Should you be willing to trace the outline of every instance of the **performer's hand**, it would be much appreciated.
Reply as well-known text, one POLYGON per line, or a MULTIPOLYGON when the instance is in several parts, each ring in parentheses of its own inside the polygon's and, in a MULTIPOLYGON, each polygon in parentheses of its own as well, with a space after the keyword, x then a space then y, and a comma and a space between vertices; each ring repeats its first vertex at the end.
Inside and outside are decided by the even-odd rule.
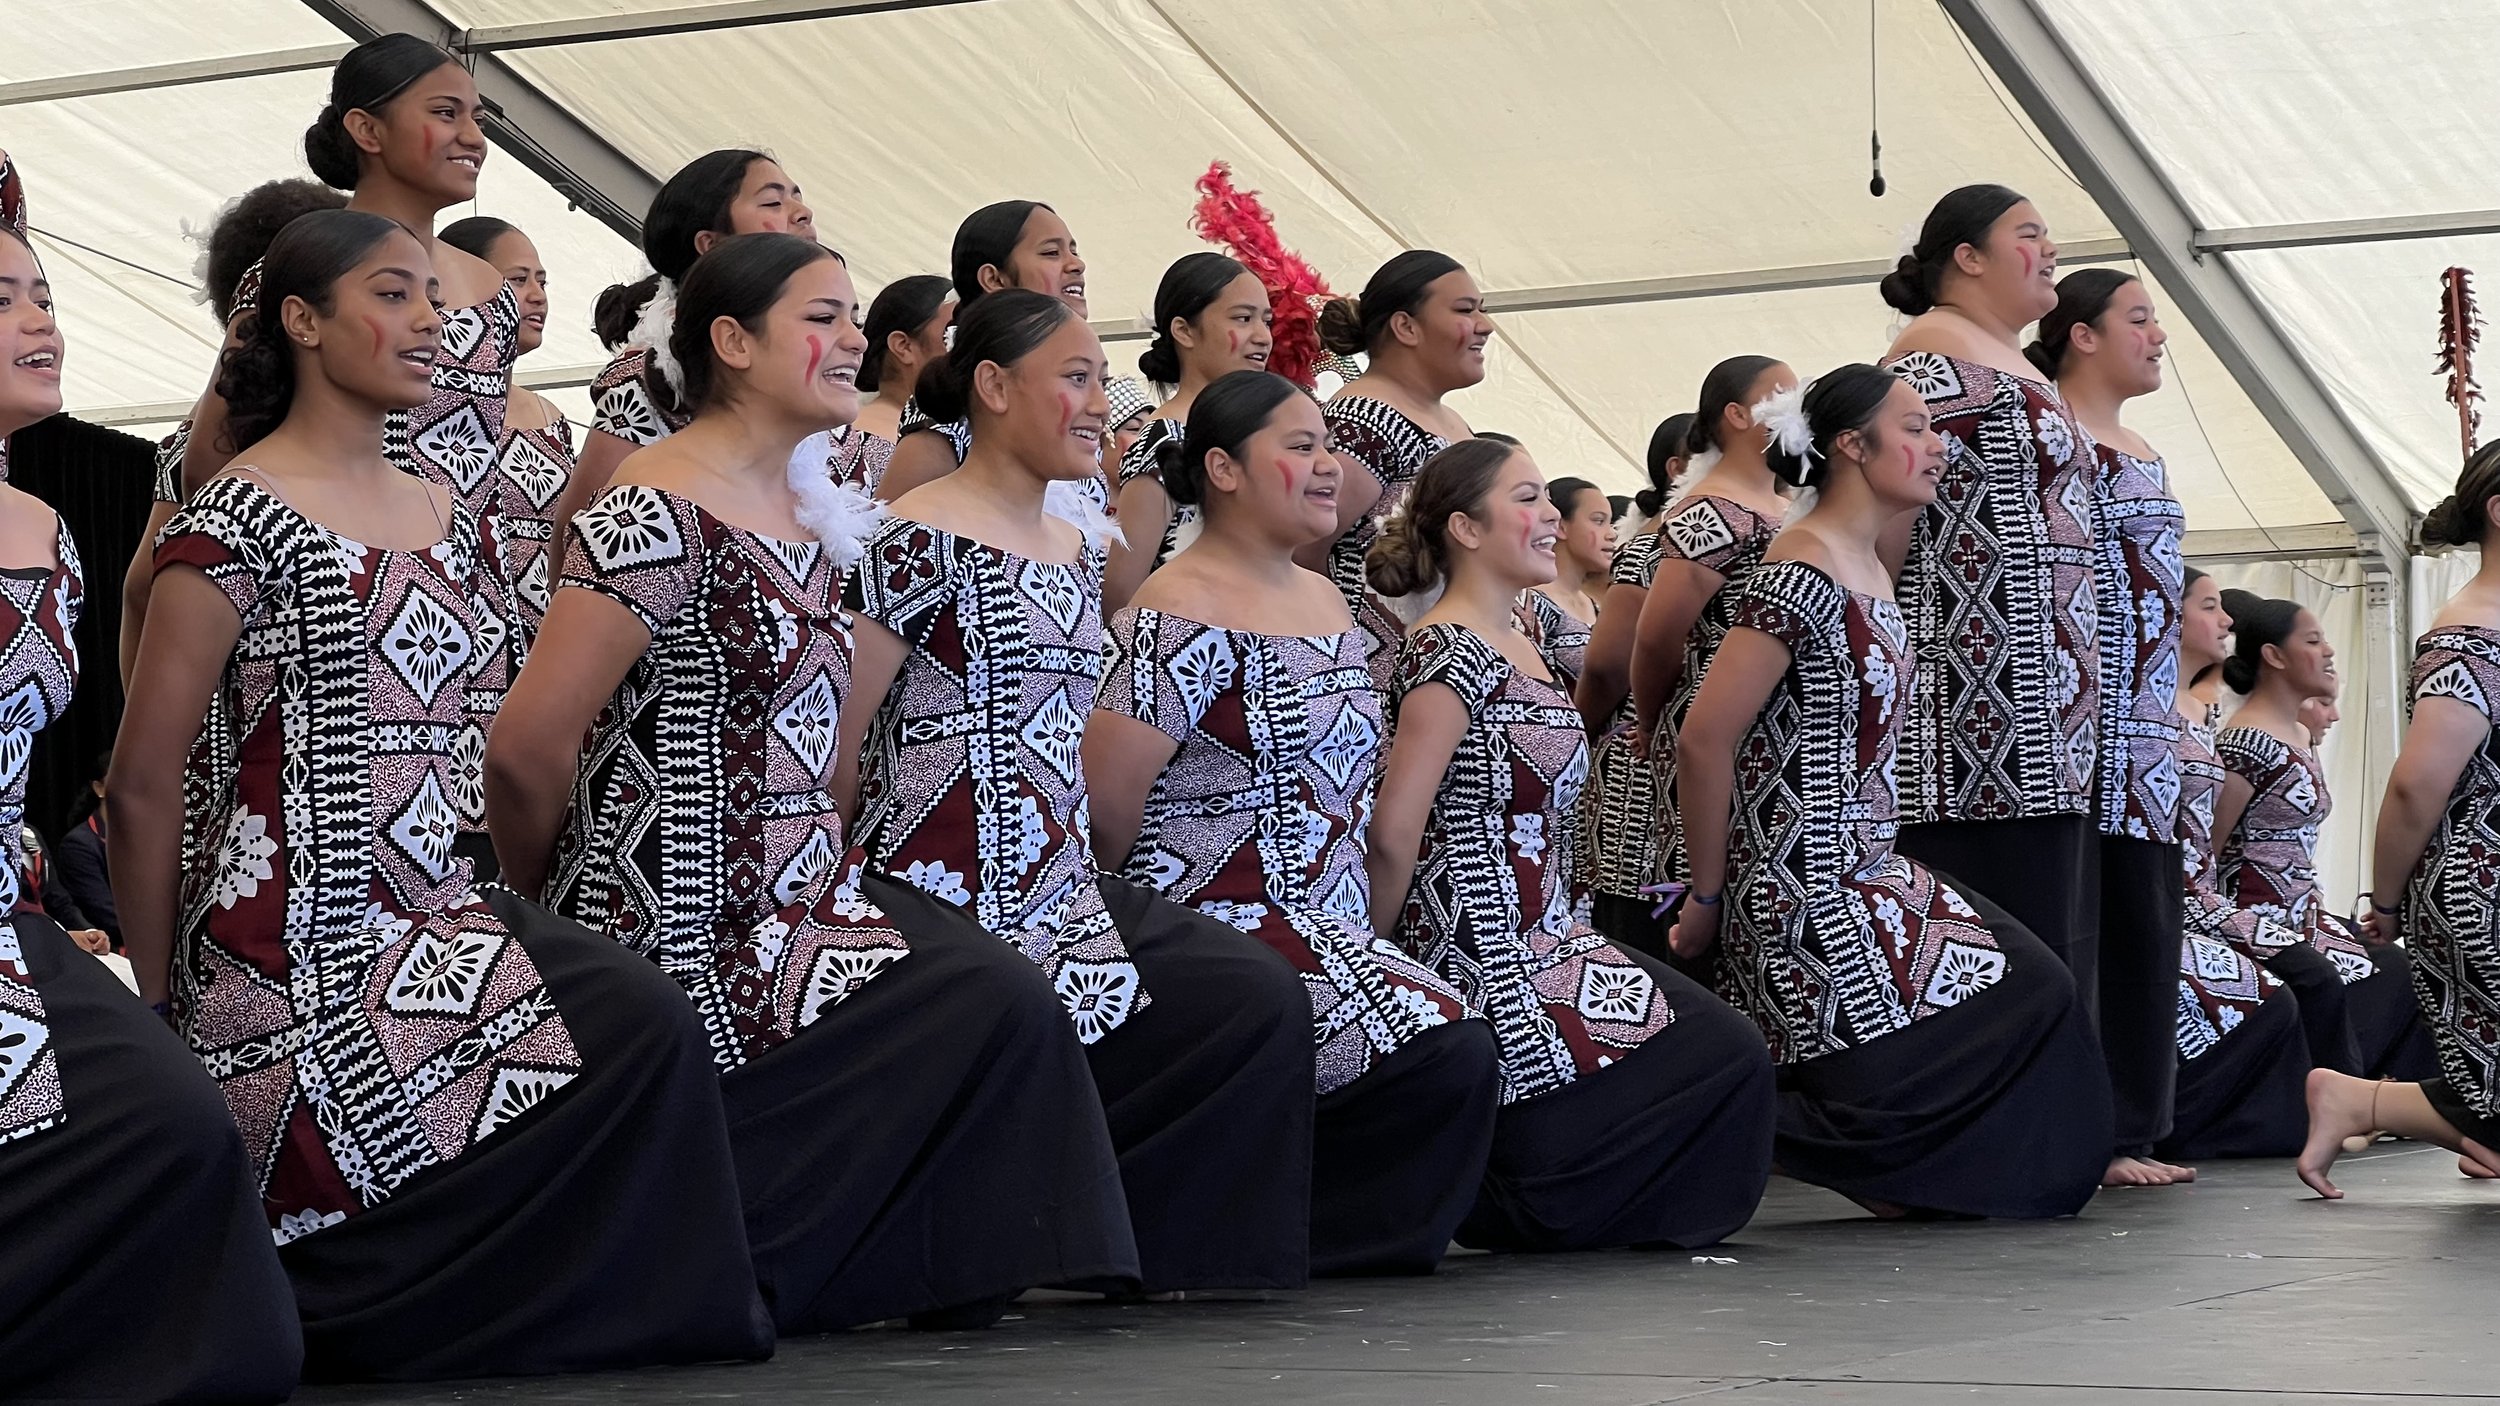
POLYGON ((68 934, 81 949, 91 954, 104 955, 112 951, 108 934, 98 929, 69 930, 68 934))
POLYGON ((1626 747, 1632 758, 1645 762, 1649 759, 1650 743, 1648 736, 1635 725, 1627 725, 1624 729, 1626 747))
POLYGON ((2392 944, 2397 935, 2396 928, 2399 915, 2386 915, 2371 907, 2361 915, 2360 935, 2366 946, 2380 947, 2392 944))
POLYGON ((1690 960, 1706 952, 1714 944, 1719 932, 1721 905, 1700 905, 1687 901, 1679 915, 1677 923, 1670 936, 1670 948, 1676 956, 1690 960))

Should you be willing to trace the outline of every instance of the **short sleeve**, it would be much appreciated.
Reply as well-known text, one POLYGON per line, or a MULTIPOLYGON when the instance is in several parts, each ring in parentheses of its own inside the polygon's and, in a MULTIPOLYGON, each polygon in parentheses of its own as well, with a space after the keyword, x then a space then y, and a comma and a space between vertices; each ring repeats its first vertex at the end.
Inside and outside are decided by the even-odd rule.
POLYGON ((1732 574, 1732 567, 1759 549, 1776 531, 1776 524, 1747 508, 1713 495, 1691 495, 1673 507, 1658 530, 1660 559, 1682 559, 1724 576, 1732 574))
POLYGON ((176 504, 181 503, 182 467, 193 429, 193 422, 186 418, 160 442, 155 451, 153 499, 157 503, 176 504))
POLYGON ((706 547, 700 517, 687 501, 643 484, 612 484, 573 518, 560 587, 592 590, 632 610, 650 633, 657 637, 679 615, 699 584, 706 547))
POLYGON ((1106 630, 1105 655, 1106 673, 1095 703, 1097 710, 1146 722, 1179 744, 1196 729, 1211 701, 1234 683, 1238 665, 1227 632, 1153 611, 1131 607, 1115 613, 1106 630))
POLYGON ((225 474, 209 480, 168 523, 154 551, 155 569, 161 573, 171 565, 189 565, 201 571, 224 594, 247 628, 255 622, 269 601, 288 588, 287 564, 274 546, 275 535, 267 529, 278 506, 266 493, 239 475, 225 474))
POLYGON ((1470 629, 1450 623, 1434 623, 1409 631, 1402 642, 1391 690, 1393 705, 1420 686, 1438 682, 1452 688, 1473 718, 1499 689, 1509 665, 1491 645, 1470 629))
POLYGON ((263 280, 263 262, 256 260, 245 271, 238 280, 231 303, 230 326, 235 318, 256 314, 263 280))
POLYGON ((2226 770, 2245 779, 2258 791, 2265 791, 2292 761, 2290 749, 2279 739, 2254 727, 2225 728, 2216 738, 2215 751, 2226 770))
POLYGON ((1159 456, 1164 445, 1177 443, 1183 437, 1184 427, 1181 422, 1158 418, 1149 421, 1118 466, 1117 478, 1121 487, 1142 476, 1160 482, 1159 456))
POLYGON ((1398 480, 1392 471, 1396 450, 1382 427, 1356 412, 1350 401, 1333 401, 1323 407, 1323 417, 1330 431, 1330 449, 1340 463, 1350 463, 1361 466, 1384 488, 1398 480))
POLYGON ((953 536, 908 518, 888 517, 869 538, 862 557, 844 583, 844 607, 855 615, 885 628, 915 649, 922 647, 953 600, 961 551, 953 536))
POLYGON ((1610 584, 1628 585, 1647 590, 1653 583, 1662 545, 1660 534, 1656 532, 1640 534, 1616 553, 1609 575, 1610 584))
POLYGON ((646 447, 668 436, 674 429, 662 415, 652 395, 648 379, 649 357, 647 352, 636 347, 618 355, 594 380, 590 389, 594 408, 593 429, 629 443, 646 447))
POLYGON ((2486 719, 2500 723, 2500 644, 2479 634, 2442 629, 2423 636, 2410 675, 2409 693, 2415 705, 2425 698, 2442 697, 2465 703, 2486 719))
POLYGON ((1731 614, 1730 627, 1756 630, 1779 641, 1794 654, 1802 654, 1844 637, 1845 591, 1828 575, 1804 561, 1788 560, 1762 564, 1744 579, 1731 614))

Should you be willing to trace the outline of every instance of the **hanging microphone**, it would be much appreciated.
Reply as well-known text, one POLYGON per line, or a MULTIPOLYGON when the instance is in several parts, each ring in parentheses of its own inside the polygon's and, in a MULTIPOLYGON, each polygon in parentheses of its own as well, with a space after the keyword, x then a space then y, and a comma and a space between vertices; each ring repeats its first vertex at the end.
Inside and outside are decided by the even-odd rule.
POLYGON ((1868 187, 1871 196, 1879 198, 1886 194, 1887 184, 1881 169, 1881 145, 1879 132, 1870 130, 1872 172, 1868 187))

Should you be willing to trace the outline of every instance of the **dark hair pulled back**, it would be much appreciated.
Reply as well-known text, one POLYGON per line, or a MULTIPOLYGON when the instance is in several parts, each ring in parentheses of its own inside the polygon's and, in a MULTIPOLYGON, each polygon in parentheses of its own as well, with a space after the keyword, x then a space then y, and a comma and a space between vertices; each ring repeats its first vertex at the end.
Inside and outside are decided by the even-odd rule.
POLYGON ((2242 696, 2253 692, 2262 674, 2264 647, 2271 645, 2281 647, 2289 638, 2303 607, 2293 601, 2260 596, 2244 590, 2226 589, 2221 594, 2222 603, 2233 624, 2234 653, 2222 663, 2224 684, 2242 696))
POLYGON ((594 301, 593 328, 603 344, 613 351, 627 342, 639 317, 657 292, 661 278, 681 284, 698 257, 697 236, 705 232, 723 236, 731 232, 732 209, 752 164, 772 158, 753 149, 720 149, 696 158, 667 179, 655 196, 643 226, 641 248, 655 273, 630 283, 609 286, 594 301))
POLYGON ((711 336, 713 327, 722 317, 732 318, 751 332, 758 330, 767 312, 781 299, 792 276, 813 262, 840 257, 835 252, 807 238, 786 233, 759 233, 734 236, 715 245, 686 271, 678 296, 669 349, 681 367, 684 385, 677 403, 688 412, 700 411, 713 404, 720 390, 711 336))
POLYGON ((1476 516, 1509 460, 1521 450, 1495 441, 1472 438, 1457 441, 1430 457, 1422 466, 1401 507, 1388 518, 1366 556, 1365 575, 1374 590, 1387 597, 1405 596, 1442 583, 1448 570, 1447 519, 1458 512, 1476 516))
POLYGON ((1886 304, 1911 317, 1933 309, 1945 272, 1952 267, 1956 252, 1964 245, 1984 245, 1989 230, 2002 215, 2026 197, 2000 184, 1977 184, 1957 188, 1940 199, 1926 217, 1916 244, 1881 281, 1878 289, 1886 304))
POLYGON ((856 379, 857 389, 873 394, 881 388, 891 335, 898 332, 914 337, 944 306, 952 286, 944 276, 922 274, 903 277, 886 285, 871 303, 862 331, 868 343, 856 379))
POLYGON ((986 205, 967 216, 959 226, 951 246, 949 268, 961 312, 985 294, 978 274, 983 267, 996 267, 1005 275, 1028 221, 1035 210, 1052 208, 1038 201, 1009 200, 986 205))
POLYGON ((1391 319, 1399 313, 1414 314, 1422 308, 1426 288, 1436 280, 1465 267, 1452 257, 1434 250, 1407 250, 1392 257, 1371 276, 1358 298, 1335 297, 1321 308, 1318 319, 1319 336, 1326 351, 1348 356, 1370 352, 1386 334, 1391 319))
POLYGON ((1566 521, 1573 516, 1580 495, 1589 492, 1603 492, 1594 482, 1581 478, 1569 476, 1548 481, 1548 498, 1566 521))
POLYGON ((1726 449, 1720 438, 1723 413, 1730 405, 1741 405, 1750 411, 1753 401, 1749 398, 1754 384, 1768 369, 1781 364, 1777 358, 1757 355, 1740 355, 1722 360, 1706 374, 1684 448, 1687 455, 1697 455, 1712 449, 1726 449))
POLYGON ((2479 448, 2463 465, 2454 491, 2426 514, 2419 531, 2424 547, 2438 550, 2479 544, 2483 538, 2490 500, 2500 495, 2500 439, 2479 448))
POLYGON ((296 349, 289 341, 278 313, 288 297, 298 298, 326 317, 336 311, 335 284, 392 235, 409 232, 396 221, 371 213, 342 209, 309 212, 292 221, 272 240, 262 260, 261 314, 251 319, 243 340, 222 355, 216 389, 227 405, 222 447, 238 455, 274 431, 286 419, 296 388, 296 349))
POLYGON ((1209 384, 1191 403, 1183 436, 1164 440, 1157 457, 1158 476, 1167 496, 1177 505, 1198 505, 1205 501, 1207 457, 1218 450, 1238 459, 1249 440, 1267 426, 1278 407, 1303 392, 1288 379, 1269 372, 1245 369, 1228 373, 1209 384))
POLYGON ((296 218, 311 211, 342 209, 347 197, 328 185, 309 181, 286 179, 267 182, 250 190, 220 211, 206 239, 203 279, 212 313, 221 327, 232 322, 235 296, 245 273, 263 258, 275 236, 296 218))
POLYGON ((360 179, 361 152, 344 126, 345 115, 355 110, 376 113, 421 78, 458 60, 436 45, 409 33, 382 34, 351 49, 334 68, 327 104, 304 133, 303 146, 308 166, 317 178, 337 190, 354 191, 360 179))
POLYGON ((1674 489, 1670 467, 1672 460, 1689 454, 1687 446, 1697 418, 1693 412, 1679 412, 1662 421, 1652 433, 1645 458, 1650 485, 1637 491, 1632 500, 1635 509, 1643 517, 1653 516, 1662 511, 1674 489))
POLYGON ((507 235, 520 233, 517 227, 502 219, 488 215, 472 215, 449 224, 437 232, 436 239, 482 260, 492 262, 488 252, 496 243, 507 235))
POLYGON ((2057 380, 2075 328, 2094 324, 2106 312, 2119 291, 2137 280, 2132 273, 2110 268, 2092 268, 2069 274, 2057 283, 2058 304, 2038 321, 2034 340, 2023 349, 2025 357, 2050 380, 2057 380))
POLYGON ((1175 320, 1193 323, 1247 269, 1236 260, 1215 251, 1201 251, 1185 256, 1169 266, 1160 281, 1153 303, 1154 338, 1136 360, 1139 373, 1156 384, 1176 386, 1182 377, 1178 346, 1169 329, 1175 320))
POLYGON ((1058 297, 1022 289, 1007 289, 967 304, 959 302, 953 344, 946 356, 932 362, 922 373, 914 395, 923 414, 938 424, 964 419, 972 406, 972 375, 983 361, 1011 367, 1077 317, 1058 297))
POLYGON ((1775 433, 1766 451, 1766 464, 1779 480, 1798 487, 1819 489, 1828 479, 1833 445, 1841 434, 1866 431, 1899 379, 1891 372, 1865 363, 1852 363, 1835 369, 1814 380, 1803 392, 1802 408, 1811 432, 1811 448, 1800 455, 1783 446, 1775 433))

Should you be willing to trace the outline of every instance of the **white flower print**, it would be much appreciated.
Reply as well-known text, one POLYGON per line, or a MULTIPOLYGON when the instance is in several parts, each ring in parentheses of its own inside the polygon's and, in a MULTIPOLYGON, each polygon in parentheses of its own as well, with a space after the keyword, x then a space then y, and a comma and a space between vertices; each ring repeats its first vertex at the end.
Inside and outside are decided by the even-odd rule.
POLYGON ((241 899, 256 896, 259 884, 274 877, 271 858, 277 851, 277 843, 268 837, 266 818, 239 806, 229 823, 220 847, 213 896, 220 906, 229 910, 241 899))
POLYGON ((922 889, 933 896, 959 907, 971 905, 971 896, 965 884, 963 875, 936 861, 915 861, 908 866, 902 877, 904 881, 922 889))
POLYGON ((1877 643, 1870 641, 1862 659, 1862 673, 1865 690, 1876 706, 1876 720, 1879 726, 1889 723, 1896 698, 1897 676, 1890 655, 1877 643))
POLYGON ((2245 1013, 2237 1006, 2223 1006, 2218 1015, 2218 1023, 2225 1034, 2233 1030, 2245 1019, 2245 1013))
POLYGON ((1447 1023, 1447 1018, 1436 1004, 1423 992, 1412 987, 1398 986, 1392 990, 1392 1006, 1397 1013, 1418 1028, 1429 1028, 1447 1023))
POLYGON ((391 947, 406 938, 413 928, 413 920, 387 910, 376 901, 367 905, 360 919, 359 931, 372 937, 377 950, 391 947))
POLYGON ((848 866, 843 880, 834 889, 832 910, 836 915, 848 919, 867 919, 879 916, 878 911, 866 898, 861 886, 862 866, 855 864, 848 866))
POLYGON ((1510 834, 1510 840, 1521 856, 1533 863, 1541 862, 1546 846, 1543 814, 1531 812, 1518 815, 1513 818, 1510 834))
POLYGON ((1032 795, 1020 798, 1015 825, 1008 839, 1013 848, 1010 857, 1016 872, 1020 876, 1030 871, 1042 858, 1048 847, 1048 833, 1038 801, 1032 795))
POLYGON ((2044 456, 2052 463, 2064 463, 2074 451, 2075 442, 2070 423, 2065 416, 2054 409, 2044 409, 2036 418, 2038 436, 2044 456))
POLYGON ((283 1245, 329 1226, 341 1223, 346 1219, 344 1212, 335 1211, 324 1213, 307 1208, 297 1212, 281 1213, 278 1224, 272 1229, 273 1239, 276 1244, 283 1245))
POLYGON ((1144 884, 1159 891, 1168 891, 1180 881, 1186 871, 1185 861, 1167 850, 1157 848, 1133 862, 1133 871, 1144 884))
POLYGON ((1896 899, 1887 893, 1877 892, 1871 897, 1875 920, 1889 937, 1894 956, 1898 957, 1906 954, 1909 941, 1901 907, 1896 899))
POLYGON ((776 665, 786 663, 799 646, 800 627, 797 618, 777 600, 768 598, 767 603, 773 617, 776 635, 776 665))
POLYGON ((1267 906, 1260 903, 1243 903, 1218 900, 1201 903, 1201 911, 1244 932, 1254 931, 1264 920, 1268 912, 1267 906))
POLYGON ((748 947, 758 970, 766 974, 775 973, 786 949, 791 930, 789 924, 776 916, 759 925, 750 935, 748 947))
POLYGON ((1924 995, 1926 1003, 1939 1007, 1951 1007, 1996 984, 2004 975, 2006 960, 2004 953, 1961 943, 1948 943, 1924 995))
POLYGON ((1139 982, 1135 967, 1127 962, 1101 963, 1070 962, 1062 967, 1055 987, 1075 1023, 1081 1044, 1093 1044, 1124 1021, 1134 1005, 1139 982))

